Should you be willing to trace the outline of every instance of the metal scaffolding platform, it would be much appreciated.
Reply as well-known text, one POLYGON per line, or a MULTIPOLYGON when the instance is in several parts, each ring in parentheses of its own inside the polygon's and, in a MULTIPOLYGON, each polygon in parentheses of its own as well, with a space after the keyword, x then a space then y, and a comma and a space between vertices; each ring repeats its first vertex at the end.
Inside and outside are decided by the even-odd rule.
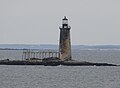
POLYGON ((50 50, 42 51, 43 50, 38 50, 26 49, 27 50, 23 50, 22 59, 22 60, 26 60, 27 58, 27 60, 34 59, 40 59, 52 57, 58 57, 59 56, 59 52, 52 50, 54 51, 50 50))

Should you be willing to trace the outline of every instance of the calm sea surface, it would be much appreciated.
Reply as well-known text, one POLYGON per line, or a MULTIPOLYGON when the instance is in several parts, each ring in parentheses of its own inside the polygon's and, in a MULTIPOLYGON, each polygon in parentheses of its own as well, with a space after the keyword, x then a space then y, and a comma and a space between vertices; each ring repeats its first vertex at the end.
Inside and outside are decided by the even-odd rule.
MULTIPOLYGON (((0 68, 0 88, 120 88, 120 67, 99 67, 93 66, 94 67, 85 66, 87 67, 81 66, 82 67, 76 66, 77 67, 65 66, 23 66, 15 66, 1 65, 0 68)), ((118 50, 73 50, 72 55, 73 59, 81 61, 101 62, 105 62, 109 63, 120 64, 120 51, 118 50)), ((0 59, 8 58, 11 59, 19 59, 19 61, 22 57, 22 51, 20 50, 0 50, 0 59)))

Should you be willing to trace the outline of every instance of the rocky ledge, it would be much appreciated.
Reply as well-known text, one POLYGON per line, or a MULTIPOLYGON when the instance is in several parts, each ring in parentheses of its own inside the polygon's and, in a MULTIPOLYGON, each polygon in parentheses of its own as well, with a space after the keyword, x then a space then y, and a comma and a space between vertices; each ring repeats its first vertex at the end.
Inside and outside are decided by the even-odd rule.
POLYGON ((22 61, 18 60, 20 61, 15 60, 11 60, 7 59, 8 60, 2 60, 0 61, 0 65, 37 65, 52 66, 56 66, 60 65, 67 66, 120 66, 120 65, 105 63, 97 63, 89 62, 83 61, 85 62, 81 61, 83 62, 79 61, 72 60, 68 61, 62 61, 58 58, 52 58, 54 57, 50 58, 45 58, 42 60, 26 60, 22 61))

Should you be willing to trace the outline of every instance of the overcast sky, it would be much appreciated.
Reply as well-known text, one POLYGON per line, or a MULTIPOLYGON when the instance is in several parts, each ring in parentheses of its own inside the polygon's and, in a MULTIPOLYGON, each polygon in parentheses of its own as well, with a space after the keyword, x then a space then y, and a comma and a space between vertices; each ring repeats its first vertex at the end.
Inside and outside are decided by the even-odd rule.
POLYGON ((63 16, 67 16, 69 20, 69 24, 72 28, 71 29, 71 40, 73 45, 78 44, 76 45, 87 44, 93 45, 98 44, 120 44, 120 0, 0 0, 0 44, 58 44, 59 40, 59 26, 61 25, 63 16))

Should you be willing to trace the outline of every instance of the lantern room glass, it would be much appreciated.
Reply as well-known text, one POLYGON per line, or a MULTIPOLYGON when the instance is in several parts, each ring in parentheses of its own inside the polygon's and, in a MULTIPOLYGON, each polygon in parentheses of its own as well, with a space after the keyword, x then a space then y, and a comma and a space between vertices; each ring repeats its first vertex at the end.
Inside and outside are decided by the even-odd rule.
POLYGON ((64 19, 63 22, 63 24, 68 24, 68 20, 66 19, 64 19))
POLYGON ((68 20, 66 16, 64 16, 63 20, 62 18, 63 22, 61 23, 65 24, 68 24, 68 20))

